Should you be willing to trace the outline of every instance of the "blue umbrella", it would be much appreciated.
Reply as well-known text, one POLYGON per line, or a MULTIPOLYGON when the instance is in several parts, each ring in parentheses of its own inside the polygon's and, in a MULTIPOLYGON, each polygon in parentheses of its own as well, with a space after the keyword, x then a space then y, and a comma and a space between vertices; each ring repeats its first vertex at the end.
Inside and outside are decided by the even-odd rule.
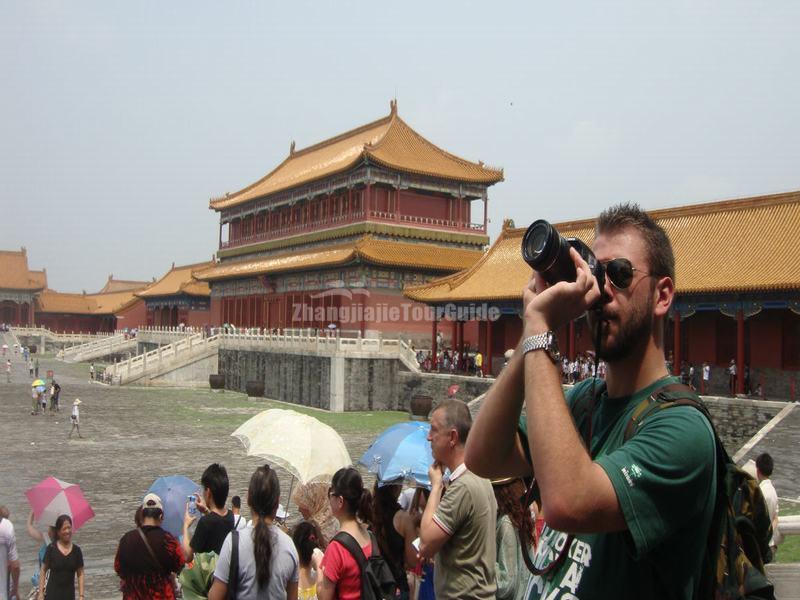
POLYGON ((430 487, 428 470, 433 461, 430 444, 427 439, 431 424, 423 422, 404 422, 392 426, 381 433, 358 461, 375 474, 380 482, 387 482, 399 479, 412 479, 422 486, 430 487))
POLYGON ((159 477, 152 485, 146 493, 155 493, 160 497, 164 508, 164 519, 162 528, 176 537, 180 537, 182 533, 184 515, 188 496, 195 493, 201 488, 189 478, 179 475, 159 477))

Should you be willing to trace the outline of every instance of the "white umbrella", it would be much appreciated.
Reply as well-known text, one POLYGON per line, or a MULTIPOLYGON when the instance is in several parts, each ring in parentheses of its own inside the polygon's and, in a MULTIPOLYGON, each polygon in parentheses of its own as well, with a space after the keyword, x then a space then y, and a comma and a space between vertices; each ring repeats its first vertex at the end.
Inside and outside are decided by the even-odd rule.
POLYGON ((270 409, 256 415, 247 421, 231 434, 243 443, 248 456, 256 456, 282 467, 303 483, 318 479, 329 477, 339 469, 351 465, 352 461, 341 437, 333 428, 312 417, 292 410, 270 409))

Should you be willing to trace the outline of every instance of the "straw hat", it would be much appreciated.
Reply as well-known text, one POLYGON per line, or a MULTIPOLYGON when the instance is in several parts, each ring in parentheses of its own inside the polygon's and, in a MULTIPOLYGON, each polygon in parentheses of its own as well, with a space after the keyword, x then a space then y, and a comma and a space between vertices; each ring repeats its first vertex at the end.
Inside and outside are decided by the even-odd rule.
POLYGON ((73 403, 73 405, 78 405, 82 404, 82 401, 80 399, 76 398, 73 403))

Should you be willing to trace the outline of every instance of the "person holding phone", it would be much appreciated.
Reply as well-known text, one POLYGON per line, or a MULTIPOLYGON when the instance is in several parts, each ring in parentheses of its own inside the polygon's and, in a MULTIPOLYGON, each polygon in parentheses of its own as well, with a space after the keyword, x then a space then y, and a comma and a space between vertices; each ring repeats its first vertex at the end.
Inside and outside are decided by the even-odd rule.
POLYGON ((215 463, 206 468, 201 478, 202 494, 195 494, 195 503, 197 511, 202 515, 199 520, 193 535, 189 536, 189 528, 198 516, 190 513, 190 503, 188 501, 184 518, 182 544, 185 557, 187 562, 192 562, 195 553, 212 552, 219 554, 226 536, 234 529, 234 514, 225 507, 229 489, 229 482, 227 472, 224 466, 215 463))

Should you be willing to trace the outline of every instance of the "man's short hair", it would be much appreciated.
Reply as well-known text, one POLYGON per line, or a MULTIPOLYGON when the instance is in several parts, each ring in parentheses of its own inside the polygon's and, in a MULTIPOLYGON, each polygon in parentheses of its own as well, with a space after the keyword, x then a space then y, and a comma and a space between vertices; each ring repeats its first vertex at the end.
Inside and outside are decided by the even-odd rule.
POLYGON ((648 267, 651 275, 662 277, 668 276, 675 282, 675 261, 672 246, 666 231, 636 204, 624 203, 609 208, 603 211, 598 218, 595 228, 595 236, 606 233, 617 232, 627 227, 633 228, 640 232, 644 240, 648 256, 648 267))
POLYGON ((231 503, 234 508, 239 509, 241 508, 241 500, 240 496, 236 495, 232 497, 231 503))
POLYGON ((201 485, 205 488, 209 489, 213 498, 215 505, 219 508, 224 507, 229 491, 229 481, 227 472, 224 466, 217 463, 213 463, 206 468, 201 477, 201 485))
POLYGON ((766 453, 762 453, 757 457, 756 462, 756 466, 759 472, 763 474, 767 478, 771 477, 774 467, 774 463, 773 459, 770 454, 766 453))
POLYGON ((463 401, 456 399, 446 399, 438 403, 431 414, 441 410, 442 419, 446 428, 456 430, 461 445, 465 444, 472 424, 471 415, 468 407, 463 401))

